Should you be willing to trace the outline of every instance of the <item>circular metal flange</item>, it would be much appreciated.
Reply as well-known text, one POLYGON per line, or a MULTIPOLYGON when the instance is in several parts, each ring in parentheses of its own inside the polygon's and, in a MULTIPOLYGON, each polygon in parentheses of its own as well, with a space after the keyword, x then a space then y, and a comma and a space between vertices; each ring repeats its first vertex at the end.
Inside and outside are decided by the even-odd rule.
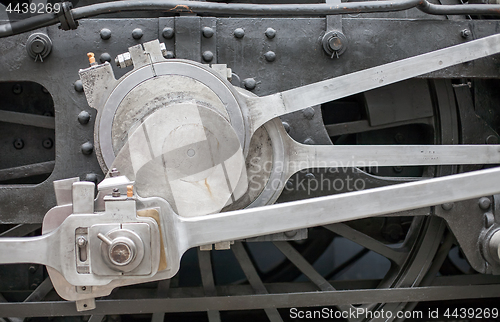
POLYGON ((95 128, 96 154, 103 171, 107 172, 114 160, 120 148, 120 141, 125 142, 128 135, 149 115, 160 108, 186 101, 194 101, 200 104, 216 110, 227 119, 236 132, 240 143, 246 153, 250 139, 248 121, 244 110, 240 109, 240 103, 232 85, 212 69, 195 62, 183 60, 171 60, 149 65, 130 72, 122 78, 107 100, 96 121, 95 128), (134 106, 131 112, 124 106, 134 106))
POLYGON ((343 33, 339 31, 334 30, 328 32, 323 36, 322 41, 322 46, 326 53, 332 57, 339 56, 344 53, 348 45, 348 41, 346 37, 343 33))
POLYGON ((42 33, 34 33, 29 36, 27 40, 26 47, 27 52, 30 57, 36 60, 39 57, 43 59, 47 57, 50 53, 52 48, 52 42, 50 38, 46 34, 42 33))
POLYGON ((108 266, 114 270, 125 272, 130 272, 140 265, 144 256, 144 247, 142 239, 133 231, 126 229, 116 229, 106 234, 106 237, 112 241, 112 245, 108 245, 104 242, 101 242, 101 252, 103 260, 108 266))

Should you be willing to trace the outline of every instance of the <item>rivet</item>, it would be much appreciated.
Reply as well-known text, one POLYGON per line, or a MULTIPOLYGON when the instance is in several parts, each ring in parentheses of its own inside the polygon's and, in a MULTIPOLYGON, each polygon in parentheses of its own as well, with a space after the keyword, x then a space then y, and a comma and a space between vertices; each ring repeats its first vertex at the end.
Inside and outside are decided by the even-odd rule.
POLYGON ((244 37, 245 34, 244 29, 240 28, 236 28, 238 29, 235 29, 233 33, 235 37, 240 39, 244 37))
POLYGON ((90 142, 86 142, 81 145, 81 152, 85 155, 90 155, 93 151, 93 144, 90 142))
POLYGON ((254 78, 247 78, 243 80, 243 84, 244 86, 247 90, 251 90, 255 89, 256 85, 256 82, 254 78))
POLYGON ((483 197, 479 199, 478 203, 479 207, 483 210, 488 210, 491 204, 491 200, 490 199, 486 197, 483 197))
POLYGON ((34 273, 36 272, 37 268, 38 267, 34 265, 30 265, 28 271, 29 269, 29 272, 33 274, 34 273))
POLYGON ((143 33, 142 29, 139 28, 135 28, 132 32, 132 37, 137 40, 141 38, 142 38, 143 34, 143 33))
POLYGON ((99 60, 100 58, 101 63, 107 62, 111 62, 111 58, 112 59, 109 53, 103 53, 101 54, 99 60))
POLYGON ((97 184, 98 179, 97 174, 93 173, 88 173, 90 174, 86 174, 84 181, 92 182, 96 184, 97 184))
POLYGON ((173 38, 174 34, 174 29, 170 27, 165 27, 162 31, 162 35, 165 39, 169 39, 173 38))
POLYGON ((498 144, 499 141, 497 136, 495 135, 491 135, 486 138, 486 144, 498 144))
POLYGON ((207 62, 211 62, 213 59, 213 53, 210 51, 206 51, 204 52, 203 52, 202 56, 203 60, 207 62))
POLYGON ((452 209, 454 205, 454 203, 445 203, 441 205, 442 209, 448 211, 452 209))
POLYGON ((284 233, 286 237, 290 237, 289 238, 293 237, 297 235, 297 230, 290 230, 292 231, 287 231, 284 233))
POLYGON ((24 141, 22 139, 18 138, 14 140, 13 144, 15 148, 16 149, 20 150, 21 149, 24 147, 24 141))
POLYGON ((265 32, 266 37, 269 39, 273 39, 276 35, 276 30, 272 28, 267 28, 265 32))
POLYGON ((275 61, 276 57, 276 55, 273 51, 269 51, 264 54, 265 59, 269 62, 271 62, 275 61))
POLYGON ((315 141, 311 138, 310 137, 306 138, 303 142, 304 144, 309 145, 314 145, 315 143, 315 141))
POLYGON ((202 29, 202 33, 205 38, 211 38, 214 34, 214 30, 212 28, 208 27, 203 27, 202 29))
POLYGON ((394 172, 399 173, 401 173, 403 169, 401 166, 394 166, 393 168, 394 172))
POLYGON ((306 179, 311 180, 315 179, 315 175, 312 173, 306 173, 305 176, 306 179))
POLYGON ((405 138, 403 134, 401 133, 397 133, 395 136, 395 141, 400 144, 403 143, 405 138))
POLYGON ((53 147, 53 143, 52 139, 48 138, 42 141, 42 146, 46 149, 51 149, 53 147))
POLYGON ((289 133, 290 131, 290 126, 288 122, 282 122, 282 124, 286 132, 289 133))
POLYGON ((74 87, 75 91, 79 92, 83 92, 83 84, 81 80, 77 80, 74 84, 74 87))
POLYGON ((79 123, 83 125, 89 123, 91 116, 89 112, 85 111, 81 111, 78 116, 78 119, 79 123))
POLYGON ((173 52, 171 51, 166 51, 165 55, 163 56, 167 59, 171 59, 175 57, 173 52))
POLYGON ((41 90, 42 90, 43 93, 48 94, 49 92, 46 88, 42 86, 41 90))
POLYGON ((104 28, 100 30, 100 35, 101 39, 106 40, 110 39, 111 37, 111 30, 107 28, 104 28))
POLYGON ((309 107, 303 110, 302 111, 303 116, 308 119, 310 120, 314 117, 315 113, 315 110, 313 108, 309 107))
POLYGON ((292 190, 293 188, 293 182, 291 180, 287 180, 287 181, 285 185, 285 189, 288 190, 292 190))

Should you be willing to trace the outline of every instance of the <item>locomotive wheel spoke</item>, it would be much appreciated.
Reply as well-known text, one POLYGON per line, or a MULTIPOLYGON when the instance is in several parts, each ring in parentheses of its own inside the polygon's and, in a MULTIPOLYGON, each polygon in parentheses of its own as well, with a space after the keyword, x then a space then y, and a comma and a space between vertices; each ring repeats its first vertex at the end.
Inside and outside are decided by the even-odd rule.
POLYGON ((363 247, 381 255, 388 259, 392 262, 400 266, 405 259, 407 254, 404 250, 399 249, 390 247, 375 239, 352 228, 345 224, 334 224, 325 226, 327 229, 341 236, 358 244, 363 247))

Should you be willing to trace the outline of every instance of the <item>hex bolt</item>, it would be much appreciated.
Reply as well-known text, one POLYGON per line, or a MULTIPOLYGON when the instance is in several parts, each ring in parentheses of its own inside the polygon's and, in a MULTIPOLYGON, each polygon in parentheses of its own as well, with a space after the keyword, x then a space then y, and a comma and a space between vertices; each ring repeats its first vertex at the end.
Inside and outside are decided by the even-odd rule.
POLYGON ((467 38, 471 36, 471 31, 468 29, 463 29, 461 32, 461 37, 463 38, 467 38))
POLYGON ((315 141, 311 138, 310 137, 306 138, 303 142, 304 144, 309 145, 314 145, 315 143, 315 141))
POLYGON ((486 144, 498 144, 499 142, 499 140, 497 136, 495 135, 489 135, 486 139, 486 144))
POLYGON ((211 62, 212 61, 214 56, 212 52, 210 51, 207 51, 203 52, 202 56, 203 60, 207 62, 211 62))
POLYGON ((110 54, 108 53, 103 53, 101 54, 99 60, 100 58, 101 63, 110 62, 111 62, 112 59, 110 54))
POLYGON ((271 62, 275 61, 276 57, 276 55, 273 51, 269 51, 265 53, 264 56, 266 60, 266 61, 271 62))
POLYGON ((282 122, 282 124, 286 132, 289 133, 291 128, 290 127, 289 123, 287 122, 282 122))
POLYGON ((110 39, 111 37, 111 30, 107 28, 104 28, 100 30, 100 35, 101 39, 106 40, 110 39))
POLYGON ((276 35, 276 30, 272 28, 267 28, 265 32, 265 36, 269 39, 273 39, 276 35))
POLYGON ((89 155, 93 152, 93 148, 94 148, 92 143, 90 142, 86 142, 81 145, 81 152, 85 155, 89 155))
POLYGON ((214 34, 214 30, 212 28, 208 27, 203 27, 202 29, 202 33, 205 38, 211 38, 214 34))
POLYGON ((490 208, 491 202, 490 198, 484 197, 483 197, 479 199, 478 204, 479 206, 482 210, 486 210, 490 208))
POLYGON ((170 27, 166 27, 162 30, 162 34, 163 38, 168 39, 172 39, 174 36, 174 29, 170 27))
POLYGON ((312 120, 315 114, 315 110, 313 108, 309 107, 303 110, 302 109, 302 113, 305 118, 309 120, 312 120))
POLYGON ((452 209, 454 205, 454 203, 445 203, 441 205, 442 209, 448 211, 452 209))
POLYGON ((74 84, 74 87, 75 91, 79 92, 83 92, 84 88, 83 90, 83 84, 81 80, 77 80, 74 84))
POLYGON ((15 148, 16 149, 20 150, 21 149, 24 147, 24 141, 22 139, 18 138, 14 140, 13 144, 15 148))
POLYGON ((91 118, 91 116, 89 112, 85 111, 81 111, 78 115, 78 119, 79 123, 83 125, 88 124, 91 118))
POLYGON ((115 197, 120 197, 120 195, 121 195, 119 190, 118 188, 114 188, 112 192, 112 196, 115 197))
MULTIPOLYGON (((77 239, 77 245, 80 247, 84 247, 87 243, 87 241, 85 237, 81 236, 77 239)), ((84 290, 83 288, 85 287, 82 287, 82 290, 84 290)))
POLYGON ((256 82, 254 78, 247 78, 243 80, 243 84, 246 90, 251 90, 255 89, 256 85, 256 82))
POLYGON ((238 29, 235 29, 233 33, 236 38, 240 39, 244 37, 245 33, 244 29, 240 28, 236 28, 238 29))
POLYGON ((143 34, 143 33, 142 29, 138 28, 135 28, 132 32, 132 37, 137 40, 142 38, 143 34))
POLYGON ((21 84, 14 84, 12 88, 12 92, 17 95, 22 93, 23 89, 21 84))
POLYGON ((120 171, 116 168, 112 168, 110 172, 110 177, 115 177, 120 176, 120 171))
POLYGON ((51 149, 53 147, 53 143, 52 139, 48 138, 42 141, 42 146, 46 149, 51 149))
POLYGON ((312 173, 306 173, 305 176, 306 179, 311 180, 315 179, 315 175, 312 173))

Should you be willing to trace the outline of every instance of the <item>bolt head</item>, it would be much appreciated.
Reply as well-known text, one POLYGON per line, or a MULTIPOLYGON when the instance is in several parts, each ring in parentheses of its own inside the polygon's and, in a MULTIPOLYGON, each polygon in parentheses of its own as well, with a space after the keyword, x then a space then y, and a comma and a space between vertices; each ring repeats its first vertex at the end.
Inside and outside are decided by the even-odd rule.
POLYGON ((74 87, 75 91, 79 92, 83 92, 83 84, 81 80, 77 80, 74 84, 74 87))
POLYGON ((88 173, 90 174, 86 174, 84 181, 92 182, 96 184, 97 184, 98 178, 97 174, 93 173, 88 173))
POLYGON ((31 48, 34 53, 36 54, 40 54, 44 51, 45 47, 45 43, 42 39, 37 37, 31 44, 31 48))
POLYGON ((272 28, 267 28, 265 32, 265 36, 269 39, 273 39, 276 35, 276 30, 272 28))
POLYGON ((111 261, 115 264, 120 265, 125 265, 129 263, 132 259, 132 250, 127 244, 120 242, 113 245, 112 245, 109 251, 111 261))
POLYGON ((482 210, 486 210, 490 208, 491 202, 490 198, 484 197, 483 197, 479 199, 478 204, 479 206, 482 210))
POLYGON ((461 35, 463 38, 467 38, 471 36, 471 31, 469 29, 465 29, 461 31, 461 35))
POLYGON ((48 138, 42 141, 42 146, 47 149, 51 149, 53 147, 53 143, 52 139, 48 138))
POLYGON ((254 78, 248 78, 243 80, 243 84, 246 90, 251 90, 255 89, 256 85, 256 82, 254 78))
POLYGON ((343 45, 341 38, 340 39, 337 35, 333 36, 328 40, 328 44, 331 50, 335 51, 339 51, 342 49, 343 45))
POLYGON ((162 31, 162 36, 166 39, 170 39, 174 37, 174 29, 170 27, 165 27, 162 31))
POLYGON ((307 137, 309 138, 306 138, 303 142, 304 144, 309 145, 314 145, 315 143, 315 141, 311 138, 307 137))
POLYGON ((302 109, 302 113, 305 118, 309 120, 312 120, 315 114, 315 110, 313 108, 309 107, 303 110, 302 109))
POLYGON ((306 173, 305 176, 306 179, 311 180, 315 179, 315 175, 312 173, 306 173))
POLYGON ((498 144, 499 142, 499 140, 497 136, 495 135, 491 135, 486 138, 486 143, 489 144, 498 144))
POLYGON ((22 139, 18 138, 19 139, 15 139, 13 143, 14 147, 19 150, 23 148, 24 146, 24 141, 22 139))
POLYGON ((205 38, 211 38, 214 34, 214 30, 212 28, 208 27, 203 27, 202 29, 202 33, 205 38))
POLYGON ((290 131, 290 126, 288 122, 282 122, 282 124, 286 132, 289 133, 290 131))
POLYGON ((143 33, 142 29, 138 28, 135 28, 132 32, 132 37, 137 40, 142 38, 143 34, 143 33))
POLYGON ((210 51, 207 51, 203 52, 202 56, 203 60, 207 62, 211 62, 213 60, 214 56, 212 52, 210 51))
POLYGON ((89 112, 85 111, 81 111, 78 116, 78 120, 80 124, 84 125, 89 123, 91 116, 89 112))
POLYGON ((93 151, 93 144, 90 142, 86 142, 81 145, 81 152, 85 155, 90 155, 93 151))
POLYGON ((14 94, 21 94, 23 90, 23 89, 21 84, 15 84, 14 86, 13 84, 12 90, 14 94))
POLYGON ((110 62, 111 62, 112 58, 109 53, 103 53, 101 54, 99 60, 100 58, 101 63, 110 62))
POLYGON ((82 236, 78 238, 77 241, 77 245, 80 247, 82 247, 86 245, 87 243, 87 241, 85 237, 82 236))
POLYGON ((101 39, 106 40, 110 39, 111 37, 111 30, 107 28, 104 28, 100 30, 100 35, 101 39))
POLYGON ((233 33, 236 38, 240 39, 244 37, 245 33, 244 29, 240 28, 236 28, 238 29, 235 29, 233 33))
POLYGON ((293 188, 293 182, 290 180, 288 180, 285 185, 285 189, 288 190, 292 190, 293 188))
POLYGON ((173 52, 171 51, 166 51, 165 55, 163 56, 167 59, 171 59, 175 57, 173 52))
POLYGON ((452 209, 454 205, 454 203, 445 203, 441 205, 442 209, 448 211, 452 209))
POLYGON ((276 55, 273 51, 269 51, 265 53, 264 56, 266 60, 266 61, 271 62, 275 61, 276 57, 276 55))
POLYGON ((287 231, 284 233, 286 237, 290 238, 296 236, 297 234, 297 230, 290 230, 292 231, 287 231))

